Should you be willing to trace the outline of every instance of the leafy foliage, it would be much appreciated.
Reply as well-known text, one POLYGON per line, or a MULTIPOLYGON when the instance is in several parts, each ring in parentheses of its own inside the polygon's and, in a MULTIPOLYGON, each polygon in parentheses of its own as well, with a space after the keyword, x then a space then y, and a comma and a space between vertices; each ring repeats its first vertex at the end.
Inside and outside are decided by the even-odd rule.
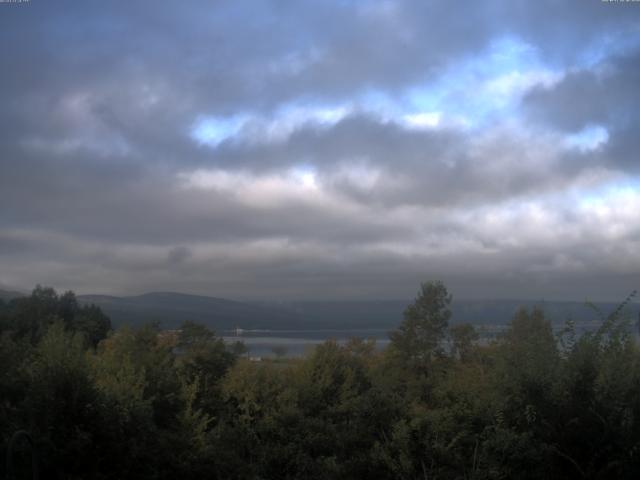
POLYGON ((398 329, 390 334, 392 351, 407 365, 416 368, 428 366, 434 355, 442 352, 442 343, 446 336, 448 324, 451 314, 450 306, 452 298, 442 282, 428 282, 421 285, 421 289, 414 303, 408 306, 404 313, 404 320, 398 329))
POLYGON ((157 325, 109 331, 109 321, 97 307, 80 307, 71 291, 59 296, 51 289, 37 287, 31 296, 0 305, 0 452, 4 456, 10 435, 17 430, 30 431, 40 452, 41 478, 128 479, 199 478, 238 479, 379 479, 636 478, 640 472, 640 352, 624 310, 632 295, 609 315, 599 311, 600 327, 579 335, 572 320, 556 335, 542 309, 518 310, 504 333, 492 342, 482 341, 472 325, 449 325, 451 297, 442 283, 424 283, 387 349, 378 349, 373 341, 354 339, 343 345, 328 340, 307 357, 255 363, 241 357, 242 345, 226 345, 213 331, 188 321, 177 331, 161 331, 157 325))

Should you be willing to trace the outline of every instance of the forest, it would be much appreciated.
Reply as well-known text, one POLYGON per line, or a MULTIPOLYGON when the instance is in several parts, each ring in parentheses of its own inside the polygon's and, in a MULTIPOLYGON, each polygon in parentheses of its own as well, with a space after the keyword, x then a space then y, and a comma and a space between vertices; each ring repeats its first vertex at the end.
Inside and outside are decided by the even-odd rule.
POLYGON ((390 346, 379 350, 371 339, 353 339, 345 344, 328 340, 304 358, 280 358, 253 363, 245 357, 242 344, 228 345, 210 329, 187 320, 178 331, 166 332, 158 324, 112 329, 110 319, 96 306, 81 306, 72 292, 58 294, 52 288, 36 287, 30 296, 0 303, 0 478, 33 478, 34 468, 42 479, 536 479, 632 479, 640 475, 640 351, 625 307, 633 300, 633 293, 612 312, 596 311, 601 323, 593 331, 578 335, 570 318, 561 331, 554 330, 541 308, 519 309, 502 335, 489 342, 481 341, 472 324, 456 324, 451 317, 452 298, 443 282, 422 283, 414 302, 406 307, 403 321, 390 334, 390 346))

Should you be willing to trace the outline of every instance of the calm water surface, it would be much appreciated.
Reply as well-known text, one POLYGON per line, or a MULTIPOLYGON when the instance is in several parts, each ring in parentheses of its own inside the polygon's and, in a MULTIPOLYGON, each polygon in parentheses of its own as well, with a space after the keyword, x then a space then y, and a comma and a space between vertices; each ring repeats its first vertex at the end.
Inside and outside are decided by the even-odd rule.
POLYGON ((232 331, 223 331, 223 339, 229 343, 239 341, 243 342, 248 349, 250 356, 254 357, 271 358, 275 357, 274 348, 282 348, 286 350, 286 357, 299 357, 308 354, 318 345, 328 340, 334 340, 343 345, 352 338, 374 339, 378 348, 383 349, 388 343, 388 329, 366 329, 364 330, 245 330, 240 332, 232 331))
MULTIPOLYGON (((248 349, 248 355, 254 357, 271 358, 276 357, 274 349, 284 348, 286 357, 300 357, 312 352, 316 346, 328 340, 334 340, 343 345, 352 338, 375 339, 377 349, 384 349, 389 343, 389 329, 327 329, 325 330, 244 330, 240 331, 232 330, 222 331, 223 339, 230 344, 239 341, 243 342, 248 349)), ((486 344, 497 338, 508 327, 504 325, 483 325, 476 327, 479 337, 480 344, 486 344)), ((575 325, 576 336, 579 336, 589 331, 595 331, 599 324, 595 322, 585 322, 575 325)), ((556 334, 562 329, 563 325, 559 324, 553 326, 556 334)))

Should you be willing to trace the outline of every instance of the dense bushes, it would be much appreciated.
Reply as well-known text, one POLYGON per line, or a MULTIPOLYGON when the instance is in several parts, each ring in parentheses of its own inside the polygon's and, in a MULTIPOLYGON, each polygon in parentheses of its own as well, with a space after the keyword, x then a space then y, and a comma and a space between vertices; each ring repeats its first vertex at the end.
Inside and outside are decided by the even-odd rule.
POLYGON ((472 326, 448 326, 450 297, 442 283, 425 283, 385 352, 376 351, 371 342, 353 340, 347 346, 328 341, 305 358, 252 363, 238 356, 238 346, 228 347, 208 329, 188 322, 180 332, 166 333, 152 325, 137 329, 122 328, 108 333, 108 320, 96 307, 79 307, 72 293, 59 296, 49 289, 36 288, 32 296, 0 306, 0 444, 3 458, 11 433, 21 429, 30 431, 39 449, 42 478, 151 479, 171 478, 318 479, 398 478, 479 479, 522 478, 635 478, 640 472, 640 352, 625 323, 622 310, 604 317, 600 330, 578 337, 570 324, 557 336, 541 310, 519 311, 503 336, 490 344, 480 345, 472 326))

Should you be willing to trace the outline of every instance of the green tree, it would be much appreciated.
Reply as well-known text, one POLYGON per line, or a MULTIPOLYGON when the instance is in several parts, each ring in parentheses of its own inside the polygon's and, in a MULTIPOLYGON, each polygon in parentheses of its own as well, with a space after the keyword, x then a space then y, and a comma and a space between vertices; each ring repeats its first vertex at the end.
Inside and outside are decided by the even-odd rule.
POLYGON ((463 362, 467 362, 471 360, 474 352, 475 343, 478 340, 479 336, 472 324, 460 324, 451 327, 449 330, 451 339, 451 352, 453 356, 458 358, 463 362))
POLYGON ((82 332, 89 343, 93 346, 97 346, 100 341, 106 338, 111 328, 111 322, 108 316, 104 314, 98 306, 94 305, 86 305, 77 309, 73 318, 70 324, 70 329, 77 331, 82 332))
POLYGON ((236 355, 233 351, 239 348, 235 345, 232 349, 228 349, 222 338, 216 336, 215 332, 203 325, 188 321, 182 324, 177 346, 180 352, 179 364, 191 382, 198 376, 203 383, 202 387, 206 390, 206 385, 216 383, 236 361, 236 355))
POLYGON ((187 321, 182 324, 177 346, 178 353, 177 362, 178 371, 183 379, 187 384, 196 384, 194 405, 201 409, 209 415, 216 416, 221 406, 220 382, 222 378, 233 365, 238 357, 235 352, 239 351, 237 344, 228 349, 222 338, 216 336, 214 332, 203 325, 187 321))
POLYGON ((286 356, 288 350, 286 346, 284 345, 276 345, 271 348, 271 351, 275 354, 278 359, 280 359, 286 356))
POLYGON ((353 343, 348 346, 341 346, 332 340, 317 346, 313 354, 304 360, 298 371, 298 402, 303 417, 296 433, 299 444, 303 447, 299 457, 300 477, 313 478, 379 478, 386 469, 380 457, 374 454, 376 444, 383 441, 385 433, 389 431, 391 422, 396 418, 395 408, 386 392, 374 385, 368 366, 367 349, 359 349, 365 345, 353 343))
POLYGON ((110 319, 96 305, 88 305, 80 306, 74 293, 70 290, 59 296, 54 289, 38 285, 28 297, 13 299, 5 309, 4 318, 4 327, 0 326, 0 330, 4 329, 11 330, 15 338, 27 338, 34 346, 45 335, 49 327, 59 319, 66 330, 83 334, 88 342, 95 347, 100 341, 106 337, 111 328, 110 319))
POLYGON ((58 297, 56 293, 52 288, 44 287, 37 285, 30 296, 13 299, 9 304, 9 328, 13 333, 14 337, 19 338, 25 338, 35 345, 45 334, 50 325, 52 325, 58 317, 58 297))
POLYGON ((93 439, 100 423, 100 415, 98 398, 90 374, 88 359, 86 355, 85 341, 82 334, 67 331, 60 319, 50 327, 37 346, 30 367, 30 384, 25 401, 24 412, 29 420, 30 428, 39 446, 44 470, 44 477, 50 477, 56 470, 66 478, 90 477, 94 475, 95 468, 93 460, 98 454, 98 445, 93 439))
POLYGON ((452 298, 443 283, 439 281, 423 283, 416 299, 404 312, 404 319, 399 328, 390 334, 391 348, 394 354, 399 357, 409 366, 418 367, 430 364, 433 355, 441 352, 451 313, 450 306, 452 298))

